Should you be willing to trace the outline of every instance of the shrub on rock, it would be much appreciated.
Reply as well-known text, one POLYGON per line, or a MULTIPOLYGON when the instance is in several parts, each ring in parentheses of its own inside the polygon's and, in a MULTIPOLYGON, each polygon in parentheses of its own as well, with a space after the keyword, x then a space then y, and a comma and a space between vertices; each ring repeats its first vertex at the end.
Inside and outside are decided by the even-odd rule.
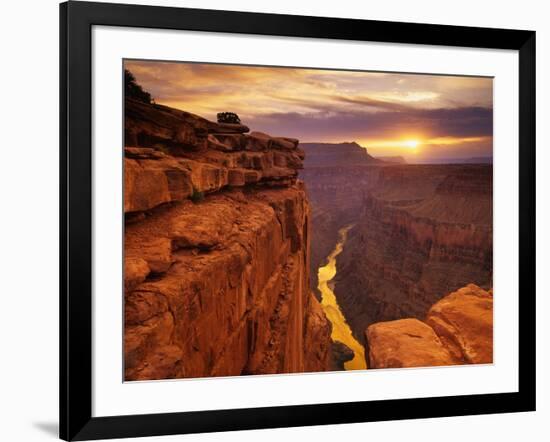
POLYGON ((217 114, 217 122, 220 123, 237 124, 241 124, 241 121, 237 114, 232 112, 222 112, 217 114))

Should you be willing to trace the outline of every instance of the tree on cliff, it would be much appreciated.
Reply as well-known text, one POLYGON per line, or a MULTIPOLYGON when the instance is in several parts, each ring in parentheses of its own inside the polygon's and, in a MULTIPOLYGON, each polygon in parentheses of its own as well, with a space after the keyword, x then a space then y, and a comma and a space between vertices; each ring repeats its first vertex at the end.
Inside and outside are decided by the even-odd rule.
POLYGON ((135 77, 129 70, 125 69, 125 96, 150 104, 152 100, 150 93, 144 91, 142 87, 137 82, 135 77))
POLYGON ((237 114, 232 112, 222 112, 217 114, 217 122, 219 123, 240 124, 241 124, 241 121, 237 114))

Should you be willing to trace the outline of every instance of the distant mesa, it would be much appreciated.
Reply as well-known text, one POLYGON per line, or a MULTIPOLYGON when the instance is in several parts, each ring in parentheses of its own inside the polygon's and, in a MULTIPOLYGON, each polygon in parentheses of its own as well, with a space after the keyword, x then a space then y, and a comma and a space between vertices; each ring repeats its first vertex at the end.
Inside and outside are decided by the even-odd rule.
POLYGON ((379 160, 390 163, 397 164, 407 164, 407 162, 404 157, 400 156, 382 156, 380 157, 375 157, 379 160))
POLYGON ((366 148, 355 142, 344 142, 342 143, 300 143, 300 147, 305 151, 306 155, 304 165, 306 167, 345 166, 370 165, 384 163, 379 159, 375 158, 369 154, 366 148))

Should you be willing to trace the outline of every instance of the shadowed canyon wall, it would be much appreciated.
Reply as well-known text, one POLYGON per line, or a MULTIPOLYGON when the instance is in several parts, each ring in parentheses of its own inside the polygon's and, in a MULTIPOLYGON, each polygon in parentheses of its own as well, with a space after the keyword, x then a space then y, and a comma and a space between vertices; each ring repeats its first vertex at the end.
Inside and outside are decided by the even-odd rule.
POLYGON ((336 278, 336 294, 352 330, 360 336, 368 325, 374 322, 411 317, 423 318, 431 306, 443 296, 473 282, 488 290, 492 285, 492 167, 485 165, 409 166, 390 166, 381 170, 376 184, 364 199, 361 216, 349 233, 348 240, 340 259, 340 270, 336 278))
POLYGON ((378 165, 383 163, 369 155, 366 150, 356 143, 340 143, 336 144, 318 143, 301 143, 300 145, 305 152, 304 169, 300 171, 300 177, 306 184, 306 188, 311 205, 312 221, 311 274, 311 287, 319 298, 317 272, 320 266, 326 264, 326 259, 333 249, 338 240, 338 231, 345 226, 355 223, 360 216, 365 195, 368 190, 372 188, 376 181, 380 169, 378 165))
POLYGON ((191 114, 163 106, 146 104, 126 99, 125 168, 125 379, 134 380, 314 371, 329 370, 331 362, 330 325, 309 286, 309 205, 303 185, 296 177, 304 156, 297 140, 267 136, 236 124, 217 124, 191 114))

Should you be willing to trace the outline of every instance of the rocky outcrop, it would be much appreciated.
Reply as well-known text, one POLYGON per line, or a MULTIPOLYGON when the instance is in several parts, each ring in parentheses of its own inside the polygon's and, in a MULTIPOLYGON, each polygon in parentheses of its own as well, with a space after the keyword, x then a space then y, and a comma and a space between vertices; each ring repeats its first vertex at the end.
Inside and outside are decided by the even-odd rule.
POLYGON ((489 165, 410 166, 380 167, 377 182, 364 197, 362 213, 349 233, 347 242, 339 259, 339 271, 336 277, 335 292, 345 316, 356 336, 363 336, 363 331, 372 323, 412 317, 423 319, 432 305, 443 295, 458 289, 471 282, 485 288, 492 287, 492 171, 489 165))
POLYGON ((287 186, 295 182, 305 154, 298 146, 298 140, 279 137, 270 137, 259 132, 245 133, 249 129, 244 125, 214 123, 189 113, 159 105, 150 105, 127 98, 125 105, 125 146, 125 213, 144 211, 169 202, 182 201, 195 194, 204 194, 216 192, 227 187, 237 188, 256 183, 275 186, 287 186))
POLYGON ((304 188, 296 176, 304 158, 296 140, 247 131, 247 126, 214 123, 194 115, 170 108, 126 100, 125 195, 125 380, 136 380, 313 371, 324 371, 330 368, 330 326, 309 286, 309 205, 304 188))
POLYGON ((309 372, 314 372, 325 371, 331 367, 332 358, 331 334, 332 328, 318 300, 311 293, 308 298, 309 306, 307 313, 304 345, 307 356, 305 359, 304 371, 309 372))
POLYGON ((332 352, 331 367, 331 371, 341 371, 345 370, 345 363, 352 360, 356 356, 353 350, 341 342, 337 341, 332 342, 331 354, 332 352))
POLYGON ((386 368, 431 366, 465 364, 491 363, 493 359, 493 298, 491 290, 486 291, 475 285, 471 284, 446 296, 430 308, 425 322, 412 318, 376 323, 369 326, 365 333, 369 368, 386 368))
POLYGON ((457 363, 449 351, 442 343, 432 328, 419 320, 410 318, 372 324, 367 328, 366 339, 368 343, 368 360, 369 368, 394 368, 451 365, 457 363))
POLYGON ((454 357, 466 363, 492 363, 493 359, 493 295, 492 290, 486 291, 475 285, 471 284, 447 296, 431 307, 426 318, 426 323, 431 326, 454 357))

